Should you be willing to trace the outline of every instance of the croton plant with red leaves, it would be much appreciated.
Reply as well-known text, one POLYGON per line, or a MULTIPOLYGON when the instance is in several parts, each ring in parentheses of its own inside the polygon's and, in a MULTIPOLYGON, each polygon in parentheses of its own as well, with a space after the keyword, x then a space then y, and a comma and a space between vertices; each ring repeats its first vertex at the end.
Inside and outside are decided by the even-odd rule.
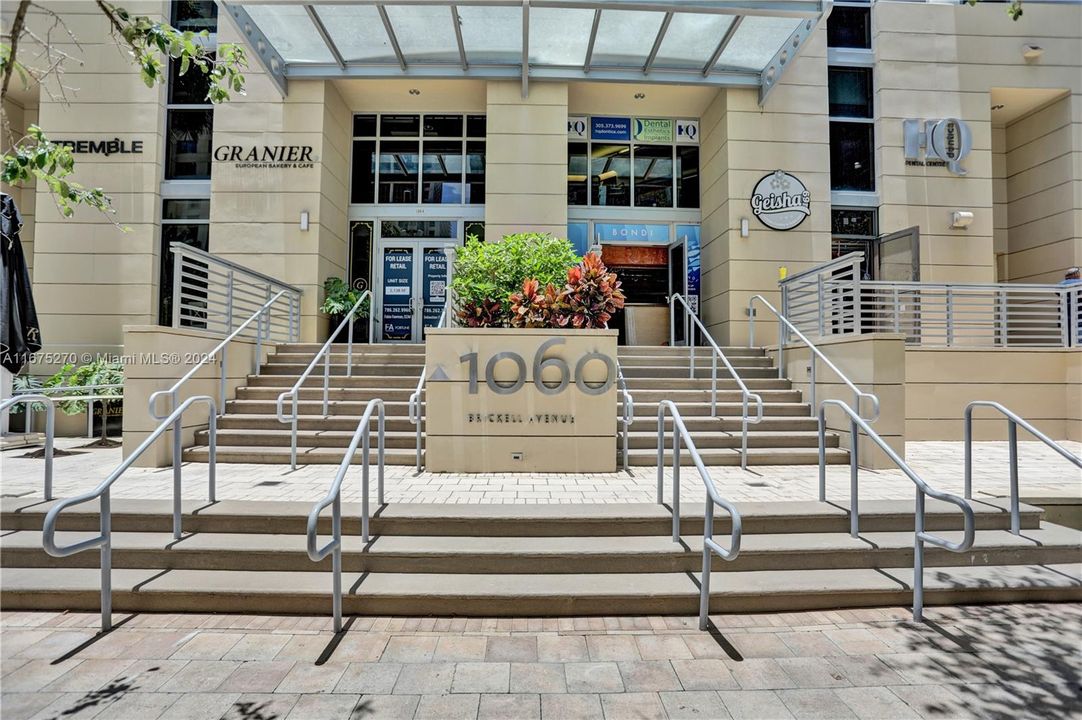
POLYGON ((553 313, 554 325, 558 327, 591 328, 605 328, 615 311, 624 307, 625 297, 621 289, 622 284, 614 273, 610 272, 597 253, 591 252, 586 255, 580 264, 569 269, 567 283, 560 292, 553 313))

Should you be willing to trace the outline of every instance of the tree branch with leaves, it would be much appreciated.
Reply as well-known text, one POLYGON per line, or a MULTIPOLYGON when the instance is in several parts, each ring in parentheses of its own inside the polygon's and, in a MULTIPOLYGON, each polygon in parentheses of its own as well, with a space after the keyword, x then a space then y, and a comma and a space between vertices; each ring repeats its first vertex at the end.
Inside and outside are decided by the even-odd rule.
MULTIPOLYGON (((212 50, 206 46, 207 32, 181 31, 164 22, 145 16, 133 15, 123 8, 103 0, 95 0, 96 6, 108 20, 110 31, 116 44, 130 55, 145 85, 150 89, 166 79, 170 62, 177 60, 179 75, 198 71, 208 78, 206 99, 215 104, 229 101, 234 94, 243 95, 245 86, 244 69, 248 66, 244 48, 238 44, 222 43, 212 50)), ((71 179, 76 165, 70 147, 51 141, 39 126, 31 125, 19 136, 13 127, 4 108, 2 115, 2 131, 6 146, 0 176, 3 182, 15 186, 38 180, 48 187, 61 213, 70 218, 77 206, 84 205, 106 213, 114 212, 111 199, 102 188, 88 188, 71 179)), ((51 31, 58 27, 64 30, 72 43, 79 44, 58 14, 30 0, 20 0, 13 16, 12 25, 0 43, 0 86, 6 98, 12 77, 17 75, 26 90, 35 84, 54 99, 67 103, 66 87, 63 82, 64 62, 76 59, 55 47, 51 31), (47 33, 34 32, 31 20, 39 17, 52 26, 47 33), (22 61, 22 57, 37 46, 33 61, 22 61)))

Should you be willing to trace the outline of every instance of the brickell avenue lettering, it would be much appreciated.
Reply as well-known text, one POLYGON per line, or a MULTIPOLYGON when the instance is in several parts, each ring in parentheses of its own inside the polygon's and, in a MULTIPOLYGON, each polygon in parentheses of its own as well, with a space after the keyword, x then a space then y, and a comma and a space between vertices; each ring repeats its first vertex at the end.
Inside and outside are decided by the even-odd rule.
POLYGON ((221 145, 215 148, 213 155, 215 162, 232 162, 237 169, 309 169, 315 166, 312 146, 304 145, 282 145, 260 146, 221 145))
POLYGON ((524 424, 575 424, 575 418, 574 414, 550 414, 542 413, 526 415, 515 413, 466 413, 467 423, 524 424))

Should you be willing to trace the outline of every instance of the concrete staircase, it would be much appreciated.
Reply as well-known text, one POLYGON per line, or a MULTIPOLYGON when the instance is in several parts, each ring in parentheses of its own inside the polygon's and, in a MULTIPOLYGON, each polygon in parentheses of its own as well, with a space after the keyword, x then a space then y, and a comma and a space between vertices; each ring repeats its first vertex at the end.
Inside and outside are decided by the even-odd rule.
MULTIPOLYGON (((470 616, 696 614, 703 517, 690 510, 683 518, 682 543, 672 542, 669 509, 653 504, 596 505, 388 505, 379 509, 372 522, 373 540, 365 547, 359 537, 359 505, 344 503, 344 609, 347 614, 470 616)), ((183 539, 173 541, 168 501, 117 499, 113 501, 113 605, 117 612, 331 613, 329 559, 315 564, 306 556, 304 530, 309 503, 227 501, 210 504, 186 503, 183 539)), ((712 612, 754 612, 909 604, 912 596, 913 500, 862 502, 862 536, 850 538, 846 508, 819 502, 740 503, 745 532, 740 557, 731 564, 715 558, 711 600, 712 612)), ((1010 535, 1004 502, 976 502, 977 530, 973 550, 958 554, 927 547, 926 602, 930 604, 1082 600, 1082 533, 1042 521, 1042 510, 1024 505, 1021 536, 1010 535)), ((0 509, 0 562, 4 568, 0 602, 5 610, 96 610, 99 602, 99 554, 94 550, 58 560, 42 552, 40 526, 51 501, 5 498, 0 509)), ((98 532, 98 509, 93 503, 69 509, 62 517, 57 541, 67 543, 98 532)), ((961 521, 954 506, 928 500, 928 528, 955 538, 961 521)), ((728 521, 716 519, 718 540, 727 544, 728 521)), ((325 514, 321 531, 329 532, 330 516, 325 514)))
MULTIPOLYGON (((394 465, 415 464, 416 427, 408 421, 408 400, 424 367, 423 345, 355 345, 352 376, 346 377, 346 347, 334 346, 331 357, 330 417, 322 417, 322 367, 316 369, 303 386, 299 403, 298 462, 304 464, 339 464, 366 403, 377 396, 386 401, 386 463, 394 465)), ((739 465, 741 393, 723 366, 719 370, 717 417, 710 416, 710 364, 706 349, 698 349, 695 379, 690 378, 688 348, 648 347, 620 347, 619 359, 635 405, 635 421, 631 427, 629 463, 648 467, 656 464, 656 406, 660 399, 674 399, 707 465, 739 465)), ((257 375, 252 375, 228 403, 218 426, 218 462, 283 464, 289 462, 290 429, 275 417, 276 398, 294 384, 320 346, 314 344, 280 344, 257 375)), ((811 464, 818 462, 816 424, 809 407, 788 379, 778 378, 777 370, 761 348, 723 348, 750 390, 762 394, 765 405, 765 419, 749 431, 749 463, 758 465, 811 464)), ((196 445, 184 451, 184 460, 207 462, 206 431, 196 434, 196 445)), ((837 436, 828 436, 827 462, 847 463, 849 453, 839 448, 837 436)), ((681 461, 691 464, 686 452, 681 461)))

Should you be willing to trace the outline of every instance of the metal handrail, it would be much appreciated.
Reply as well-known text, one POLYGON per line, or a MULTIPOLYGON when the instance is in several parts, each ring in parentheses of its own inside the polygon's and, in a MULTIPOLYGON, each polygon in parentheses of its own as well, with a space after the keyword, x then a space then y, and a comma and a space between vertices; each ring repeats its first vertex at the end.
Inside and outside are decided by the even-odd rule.
POLYGON ((678 299, 684 311, 685 323, 685 338, 689 346, 690 364, 689 377, 694 379, 695 367, 695 357, 694 328, 698 328, 702 337, 708 342, 713 351, 711 358, 711 416, 716 417, 717 378, 717 360, 721 359, 742 392, 741 468, 747 471, 748 447, 748 425, 762 422, 764 415, 764 405, 761 395, 751 392, 732 364, 682 296, 674 293, 670 298, 670 347, 675 346, 675 315, 676 303, 678 299), (748 407, 750 399, 755 401, 757 410, 755 420, 749 420, 748 407))
MULTIPOLYGON (((49 393, 60 392, 105 390, 116 389, 123 389, 123 383, 112 383, 110 384, 96 384, 77 386, 57 386, 26 388, 14 391, 13 397, 35 394, 45 395, 49 393)), ((73 396, 48 396, 50 400, 58 402, 87 402, 87 437, 93 436, 93 404, 94 400, 107 401, 114 401, 123 400, 123 393, 116 395, 101 395, 90 392, 85 394, 73 396)), ((35 409, 31 404, 27 409, 28 425, 33 425, 35 409)))
POLYGON ((865 419, 869 422, 876 422, 880 413, 880 404, 878 396, 874 393, 861 391, 812 341, 760 294, 751 297, 748 304, 749 326, 749 348, 754 346, 755 311, 754 304, 757 299, 779 320, 778 359, 779 378, 784 377, 785 367, 784 359, 785 335, 786 328, 806 344, 811 353, 810 370, 810 400, 811 412, 815 414, 817 405, 816 390, 816 358, 820 359, 831 370, 854 392, 856 408, 861 411, 861 400, 865 398, 872 403, 872 414, 865 419))
MULTIPOLYGON (((95 489, 83 494, 60 501, 49 510, 43 522, 42 535, 43 548, 50 556, 65 557, 96 547, 101 547, 101 619, 103 632, 111 629, 111 572, 112 562, 110 489, 114 482, 192 405, 197 402, 206 403, 208 407, 209 441, 208 474, 208 502, 215 503, 216 433, 216 410, 214 398, 208 396, 193 396, 187 399, 159 424, 157 428, 103 481, 95 489), (66 546, 58 546, 55 540, 56 524, 61 513, 66 508, 88 502, 100 497, 100 524, 101 532, 99 536, 66 546)), ((179 540, 182 533, 181 492, 181 459, 179 454, 173 454, 174 479, 173 496, 173 538, 179 540)))
POLYGON ((920 478, 850 405, 841 400, 827 399, 821 402, 818 411, 819 472, 819 502, 826 502, 825 425, 825 409, 828 404, 838 407, 849 417, 851 425, 850 502, 850 535, 855 538, 859 536, 858 480, 859 467, 857 460, 858 428, 862 430, 916 486, 914 545, 913 617, 915 621, 921 621, 923 610, 923 587, 924 543, 929 543, 952 552, 963 552, 972 546, 975 533, 975 520, 973 508, 967 500, 933 488, 920 478), (925 531, 925 496, 954 504, 963 512, 963 539, 956 543, 951 543, 942 538, 925 531))
POLYGON ((341 556, 342 534, 341 505, 341 486, 360 442, 364 459, 362 467, 362 542, 369 543, 369 480, 370 422, 373 411, 378 409, 377 445, 378 457, 377 503, 382 506, 384 502, 385 411, 383 399, 376 398, 369 401, 326 496, 315 504, 309 514, 307 524, 307 552, 310 559, 317 562, 332 554, 334 631, 340 633, 342 626, 342 586, 341 581, 342 565, 341 556), (318 522, 320 514, 328 505, 332 506, 332 540, 322 547, 318 547, 318 522))
POLYGON ((214 255, 182 242, 175 241, 170 243, 170 251, 177 255, 183 255, 193 257, 209 264, 218 265, 229 268, 265 282, 269 285, 275 286, 299 295, 303 293, 302 289, 260 272, 221 257, 214 255))
MULTIPOLYGON (((54 398, 38 393, 21 393, 0 402, 0 416, 10 411, 13 406, 24 403, 44 402, 46 409, 46 423, 44 485, 44 500, 53 500, 53 454, 55 438, 55 415, 54 398)), ((30 423, 30 405, 27 409, 27 430, 33 429, 30 423)))
POLYGON ((972 417, 974 407, 990 407, 1006 417, 1008 428, 1008 445, 1009 459, 1011 532, 1016 535, 1020 535, 1020 507, 1018 470, 1017 429, 1019 425, 1029 432, 1036 438, 1078 467, 1082 469, 1082 457, 1075 456, 1024 419, 1000 403, 986 400, 971 401, 966 407, 964 414, 964 494, 967 499, 972 499, 972 417))
MULTIPOLYGON (((427 376, 427 366, 424 366, 414 391, 408 398, 408 419, 415 427, 416 438, 415 443, 415 449, 416 459, 415 466, 417 474, 422 471, 422 443, 423 439, 422 426, 421 403, 420 398, 424 388, 427 376)), ((449 316, 446 303, 438 321, 436 327, 441 329, 449 316)))
MULTIPOLYGON (((329 414, 330 347, 342 328, 348 326, 347 358, 346 377, 352 377, 353 331, 354 315, 366 299, 371 299, 371 290, 365 290, 347 313, 335 330, 331 332, 327 340, 313 358, 291 389, 279 394, 276 403, 276 415, 280 423, 291 423, 291 469, 297 470, 298 399, 301 387, 322 357, 324 361, 323 394, 323 415, 325 419, 329 414), (283 403, 287 397, 291 398, 292 410, 290 418, 283 416, 283 403)), ((375 309, 370 302, 369 317, 370 340, 375 309)))
POLYGON ((783 287, 805 277, 820 274, 836 268, 842 268, 860 264, 864 257, 864 253, 860 251, 854 251, 816 266, 795 273, 787 274, 785 278, 780 281, 779 285, 783 287))
POLYGON ((685 444, 705 486, 707 495, 705 506, 703 538, 703 568, 700 586, 700 602, 699 629, 706 630, 708 621, 711 562, 711 553, 717 553, 723 560, 732 561, 739 556, 742 533, 742 521, 740 513, 734 505, 720 495, 709 474, 675 404, 669 400, 662 400, 658 407, 658 447, 657 503, 663 505, 664 465, 664 421, 667 411, 673 418, 673 479, 672 534, 673 542, 680 542, 680 454, 681 440, 685 444), (713 539, 714 506, 724 508, 731 516, 730 548, 724 548, 713 539))
POLYGON ((627 387, 620 363, 617 361, 616 365, 618 390, 621 395, 623 406, 622 416, 620 421, 622 426, 622 446, 621 453, 623 470, 630 473, 629 462, 629 436, 630 428, 634 421, 634 412, 635 406, 633 398, 627 387))

